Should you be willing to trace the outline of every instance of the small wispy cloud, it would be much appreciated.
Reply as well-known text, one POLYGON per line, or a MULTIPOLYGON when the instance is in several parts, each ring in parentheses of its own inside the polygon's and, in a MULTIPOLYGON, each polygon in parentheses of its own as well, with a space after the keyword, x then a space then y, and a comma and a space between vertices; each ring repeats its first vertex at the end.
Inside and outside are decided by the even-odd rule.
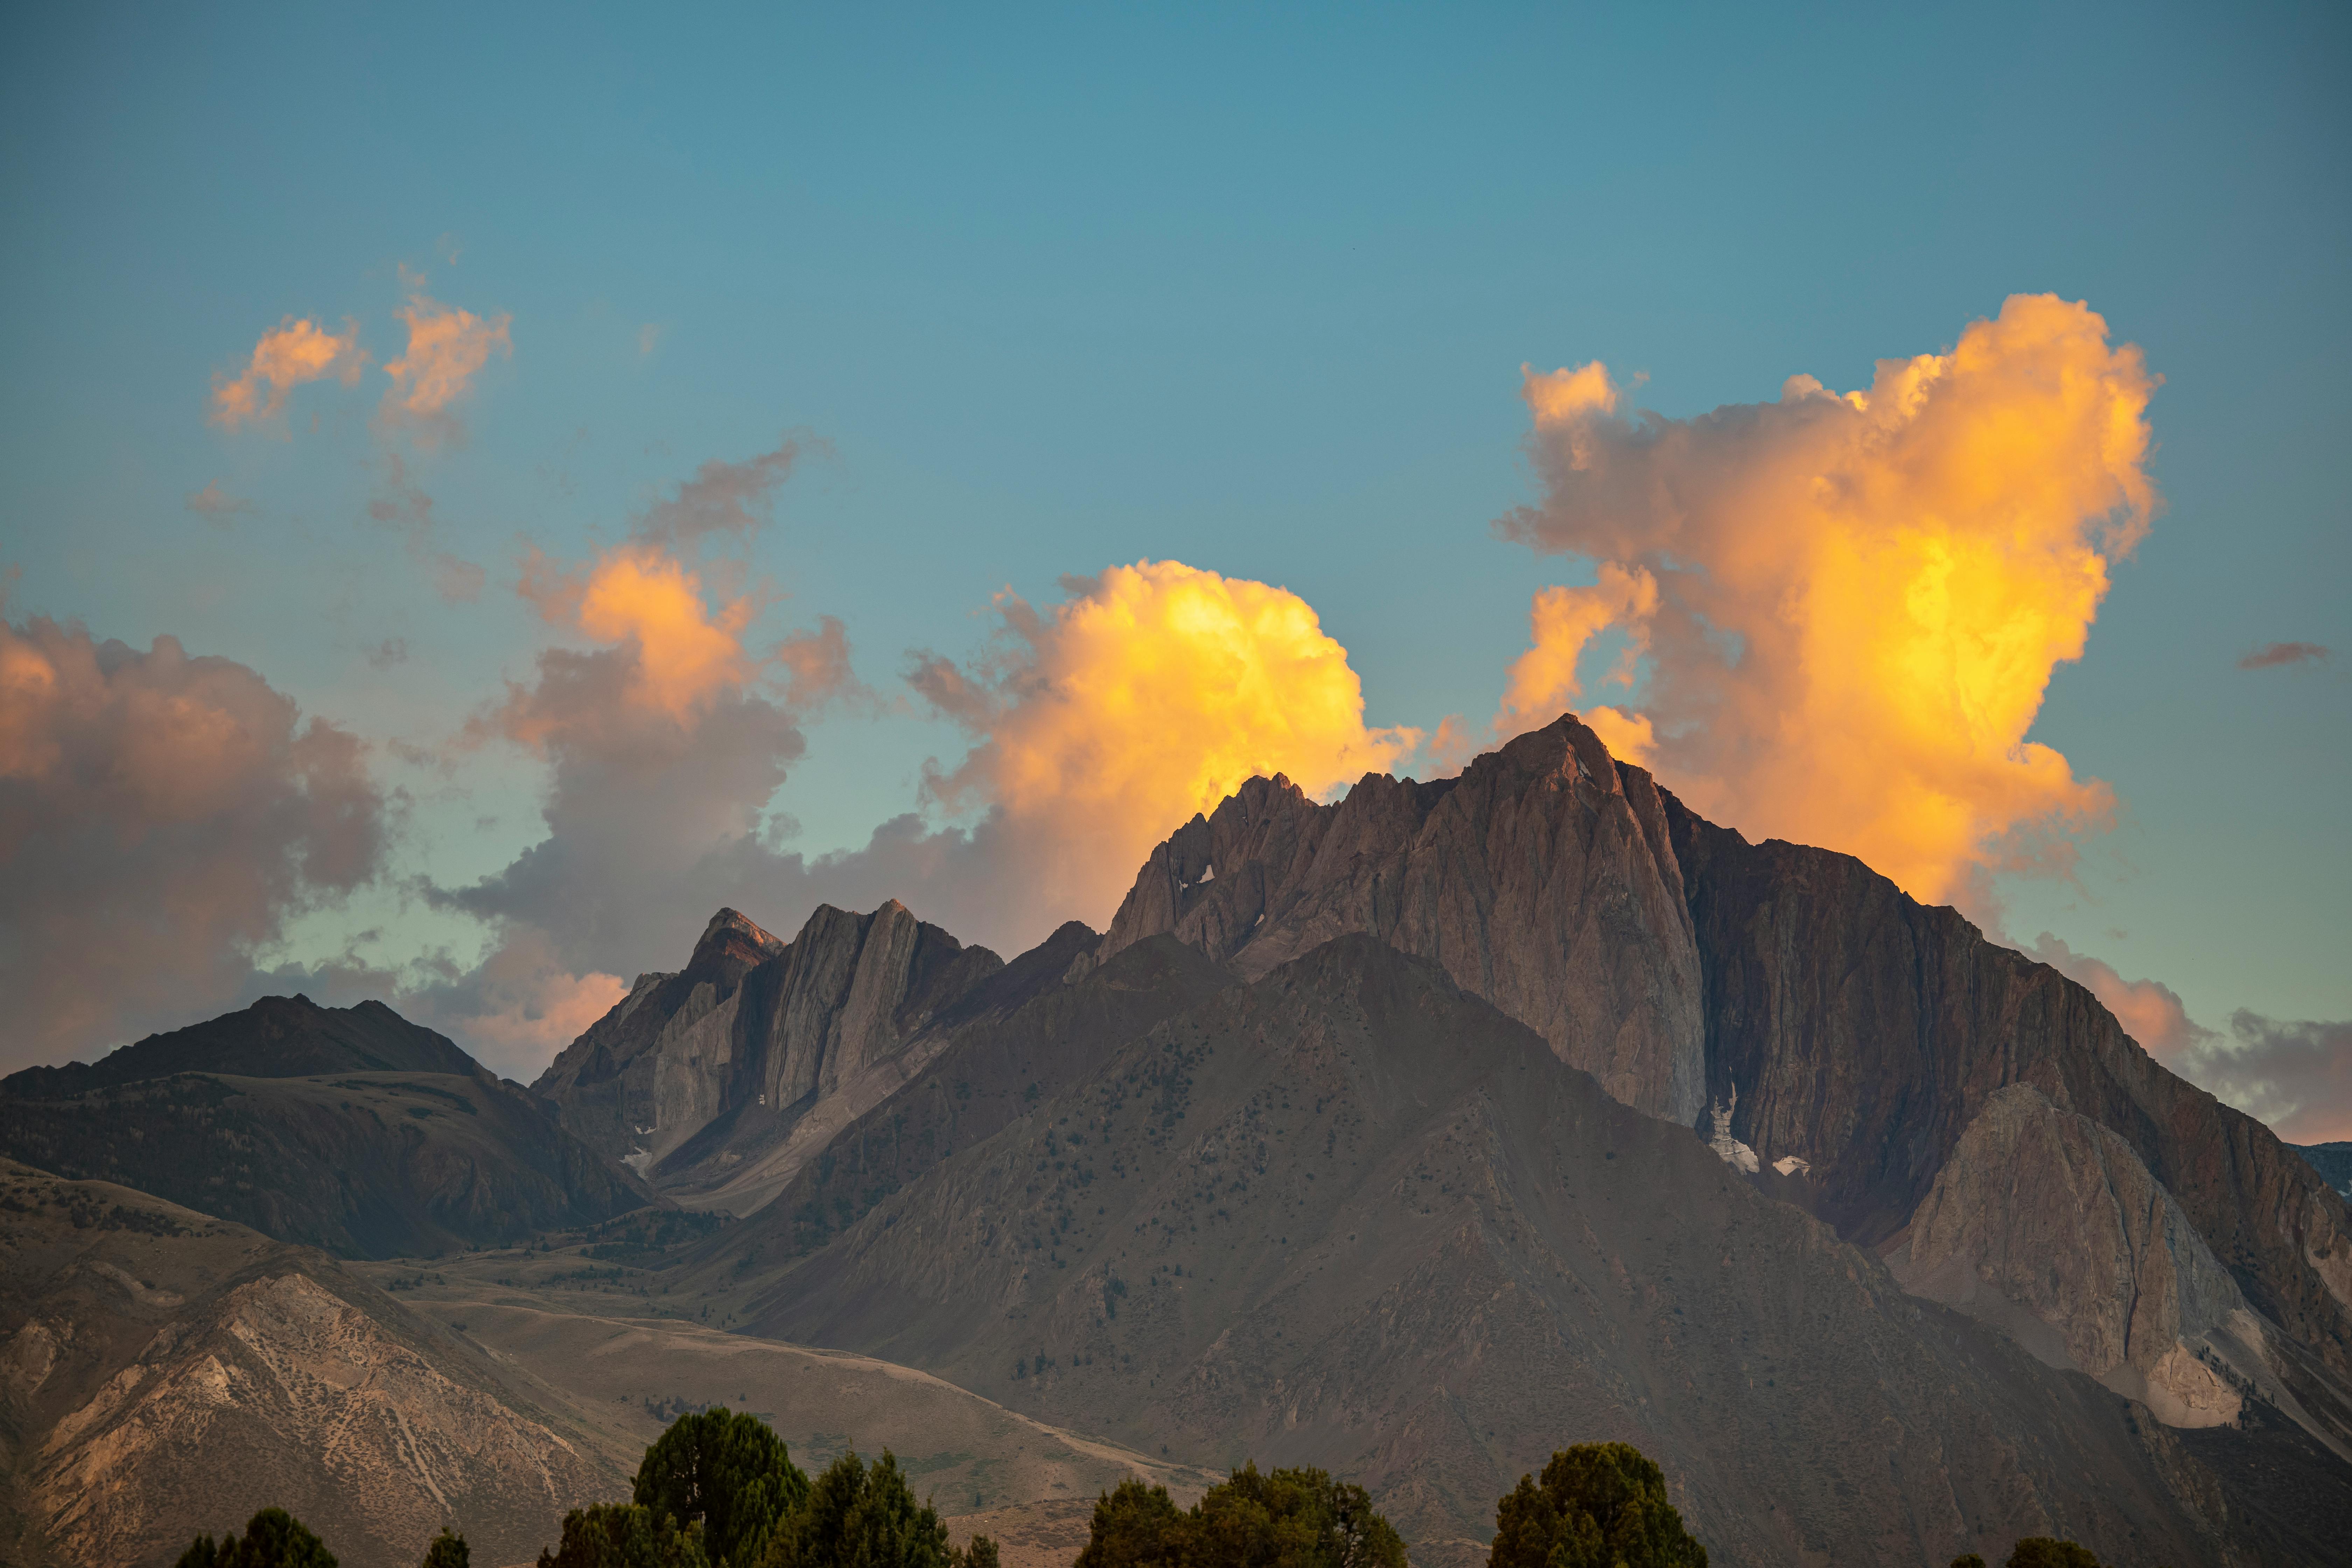
POLYGON ((383 367, 394 383, 382 404, 381 417, 389 424, 412 426, 425 444, 445 438, 462 441, 464 434, 453 408, 469 394, 474 379, 493 354, 511 358, 510 315, 504 312, 489 319, 432 300, 424 291, 422 277, 403 272, 410 295, 397 313, 408 331, 407 349, 383 367))
POLYGON ((283 412, 289 393, 296 386, 333 375, 347 386, 356 384, 370 356, 358 346, 356 326, 347 319, 341 333, 330 332, 310 320, 289 315, 278 329, 265 332, 257 343, 244 371, 232 378, 225 372, 215 374, 210 419, 226 429, 278 418, 283 412))
POLYGON ((2231 1016, 2230 1040, 2215 1039, 2202 1046, 2187 1062, 2187 1075, 2224 1100, 2268 1123, 2284 1141, 2305 1144, 2352 1137, 2352 1021, 2276 1020, 2242 1008, 2231 1016))
POLYGON ((2300 641, 2271 643, 2246 654, 2237 661, 2237 668, 2250 670, 2326 661, 2330 656, 2330 650, 2324 646, 2300 641))
POLYGON ((368 501, 366 510, 372 521, 400 531, 412 558, 431 570, 436 593, 446 603, 470 603, 478 599, 488 576, 485 568, 440 548, 436 541, 433 498, 409 480, 406 460, 396 452, 390 455, 384 493, 368 501))
POLYGON ((641 356, 649 356, 655 352, 665 333, 666 329, 658 323, 648 322, 639 327, 636 335, 637 349, 641 356))
POLYGON ((257 510, 250 500, 229 494, 222 489, 219 479, 214 479, 198 490, 188 493, 184 500, 187 510, 204 518, 216 528, 227 528, 236 516, 254 514, 257 510))

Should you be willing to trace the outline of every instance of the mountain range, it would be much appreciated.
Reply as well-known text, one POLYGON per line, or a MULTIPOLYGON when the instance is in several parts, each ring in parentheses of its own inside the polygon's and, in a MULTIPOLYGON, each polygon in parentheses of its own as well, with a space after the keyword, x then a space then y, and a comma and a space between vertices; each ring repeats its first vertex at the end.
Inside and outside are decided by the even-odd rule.
MULTIPOLYGON (((81 1065, 0 1082, 0 1152, 74 1182, 119 1182, 276 1239, 361 1258, 449 1255, 403 1309, 509 1374, 508 1407, 555 1431, 599 1429, 633 1356, 817 1345, 1009 1414, 937 1463, 978 1509, 1073 1507, 1039 1479, 1000 1497, 989 1484, 1041 1430, 1082 1434, 1116 1465, 1314 1463, 1366 1484, 1426 1563, 1475 1560, 1500 1491, 1568 1442, 1622 1437, 1656 1457, 1692 1529, 1727 1563, 1997 1561, 2021 1534, 2069 1535, 2114 1563, 2325 1561, 2352 1524, 2352 1229, 2336 1150, 2297 1151, 2149 1058, 2087 991, 1843 856, 1715 826, 1569 716, 1432 783, 1369 775, 1330 805, 1277 777, 1254 779, 1153 850, 1104 932, 1073 922, 1010 963, 889 903, 865 914, 821 907, 789 941, 722 909, 677 971, 647 973, 526 1090, 376 1004, 340 1012, 283 998, 81 1065)), ((10 1427, 21 1456, 94 1422, 69 1409, 10 1427)), ((821 1447, 842 1439, 792 1393, 776 1418, 821 1447)), ((0 1334, 71 1319, 10 1309, 0 1334)))

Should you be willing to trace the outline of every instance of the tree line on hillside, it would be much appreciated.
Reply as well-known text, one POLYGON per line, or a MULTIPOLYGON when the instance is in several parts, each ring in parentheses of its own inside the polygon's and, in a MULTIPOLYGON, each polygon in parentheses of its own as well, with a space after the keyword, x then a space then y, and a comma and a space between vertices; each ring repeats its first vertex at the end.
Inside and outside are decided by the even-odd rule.
MULTIPOLYGON (((811 1480, 766 1422, 720 1407, 680 1416, 646 1452, 628 1502, 601 1503, 566 1514, 558 1543, 541 1552, 536 1568, 999 1568, 997 1543, 982 1533, 958 1547, 932 1504, 919 1500, 889 1450, 875 1464, 845 1452, 811 1480)), ((1361 1489, 1309 1468, 1260 1470, 1251 1461, 1185 1510, 1161 1487, 1130 1478, 1098 1497, 1087 1542, 1072 1568, 1406 1568, 1406 1546, 1361 1489)), ((1599 1442, 1565 1448, 1499 1501, 1488 1568, 1707 1568, 1708 1552, 1686 1531, 1658 1466, 1629 1444, 1599 1442)), ((197 1536, 177 1568, 338 1568, 320 1539, 282 1509, 255 1514, 243 1538, 197 1536)), ((2005 1568, 2100 1568, 2095 1556, 2076 1543, 2032 1537, 2017 1542, 2005 1568)), ((427 1549, 419 1568, 471 1568, 466 1538, 445 1528, 427 1549)), ((1956 1560, 1951 1568, 1987 1568, 1973 1552, 1956 1560)))

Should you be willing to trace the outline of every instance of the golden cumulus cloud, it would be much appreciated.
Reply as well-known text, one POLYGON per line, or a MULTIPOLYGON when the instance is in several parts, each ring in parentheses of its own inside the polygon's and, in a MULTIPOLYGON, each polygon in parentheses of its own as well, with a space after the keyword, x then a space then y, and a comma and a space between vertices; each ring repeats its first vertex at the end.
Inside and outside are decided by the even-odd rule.
POLYGON ((1498 531, 1542 551, 1585 555, 1601 567, 1594 587, 1547 590, 1534 606, 1535 646, 1515 667, 1497 727, 1528 727, 1579 693, 1575 662, 1601 630, 1617 628, 1647 675, 1637 713, 1612 713, 1621 740, 1706 814, 1748 830, 1853 852, 1925 900, 1982 900, 1988 870, 2071 863, 2069 830, 2105 820, 2113 802, 2105 784, 2074 777, 2064 756, 2027 738, 2055 665, 2080 657, 2116 562, 2132 552, 2156 510, 2145 409, 2158 383, 2133 345, 2110 346, 2105 321, 2081 303, 2017 295, 1991 320, 1970 323, 1950 353, 1881 361, 1870 389, 1835 395, 1809 375, 1790 378, 1776 403, 1727 407, 1686 420, 1623 412, 1624 397, 1600 364, 1526 378, 1544 500, 1499 521, 1498 531))
POLYGON ((356 326, 347 321, 341 333, 330 333, 312 321, 287 316, 278 329, 263 333, 243 372, 233 378, 223 373, 215 375, 210 419, 226 428, 275 419, 282 414, 289 395, 295 386, 332 376, 348 385, 355 384, 370 357, 358 345, 356 326))
POLYGON ((1313 795, 1393 764, 1421 743, 1419 731, 1366 727, 1360 682, 1342 646, 1323 631, 1312 605, 1286 589, 1167 561, 1145 561, 1076 584, 1071 599, 1044 614, 1008 594, 998 602, 1009 639, 1003 658, 972 670, 927 657, 912 677, 919 691, 981 738, 959 768, 930 777, 931 792, 950 809, 981 803, 1000 807, 1015 829, 1035 831, 1042 889, 1055 904, 1102 919, 1158 839, 1256 774, 1284 773, 1313 795))
POLYGON ((521 590, 549 622, 567 626, 603 645, 632 650, 635 658, 619 692, 626 702, 689 723, 715 699, 748 685, 761 663, 744 646, 743 634, 759 608, 753 595, 709 597, 699 573, 657 544, 636 542, 614 548, 586 569, 566 574, 541 554, 527 561, 521 590))

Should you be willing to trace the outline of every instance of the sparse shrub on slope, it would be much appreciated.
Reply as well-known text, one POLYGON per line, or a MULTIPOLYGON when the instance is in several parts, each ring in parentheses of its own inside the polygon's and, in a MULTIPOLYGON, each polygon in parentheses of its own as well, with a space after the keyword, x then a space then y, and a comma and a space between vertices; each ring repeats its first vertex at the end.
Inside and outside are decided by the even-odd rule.
POLYGON ((2017 1541, 2005 1568, 2102 1568, 2095 1554, 2076 1542, 2044 1537, 2029 1537, 2017 1541))
POLYGON ((1630 1444, 1581 1444, 1554 1453, 1539 1479, 1524 1475, 1516 1489, 1499 1500, 1489 1568, 1707 1568, 1707 1551, 1687 1533, 1677 1510, 1670 1504, 1661 1468, 1630 1444))
POLYGON ((1360 1487, 1336 1482, 1320 1469, 1291 1468, 1262 1473, 1251 1462, 1209 1490, 1191 1511, 1177 1508, 1164 1487, 1148 1487, 1132 1478, 1098 1499, 1089 1541, 1075 1568, 1150 1568, 1160 1564, 1199 1568, 1405 1568, 1405 1552, 1401 1539, 1360 1487))
POLYGON ((242 1541, 233 1531, 226 1533, 217 1543, 208 1535, 198 1535, 178 1560, 178 1568, 338 1568, 337 1560, 315 1534, 283 1509, 268 1508, 257 1512, 248 1522, 242 1541))

